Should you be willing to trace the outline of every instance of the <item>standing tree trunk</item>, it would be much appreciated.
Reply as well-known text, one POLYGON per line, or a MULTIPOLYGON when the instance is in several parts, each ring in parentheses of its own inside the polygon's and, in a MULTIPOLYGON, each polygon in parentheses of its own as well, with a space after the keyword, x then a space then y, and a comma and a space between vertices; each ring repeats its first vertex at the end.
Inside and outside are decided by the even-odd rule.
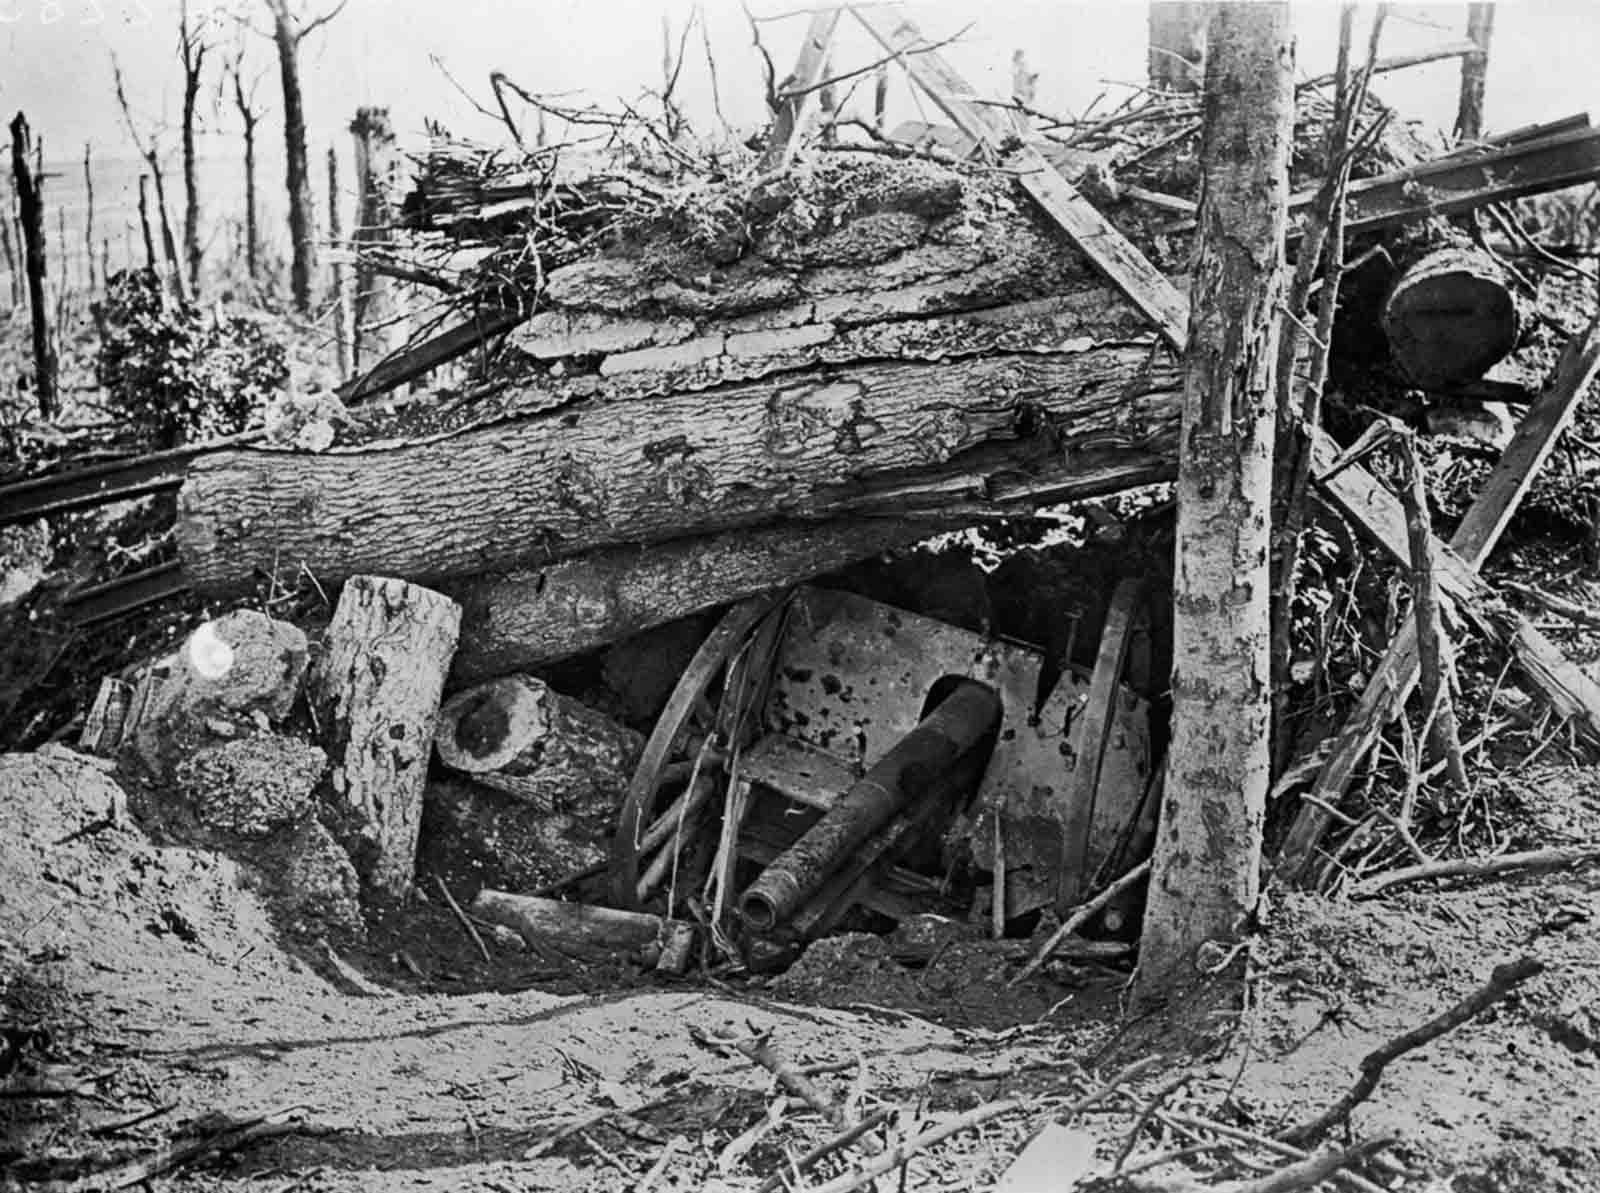
POLYGON ((298 67, 298 50, 303 31, 298 28, 285 0, 269 0, 274 20, 273 35, 279 61, 283 105, 289 221, 292 248, 291 289, 295 306, 303 315, 311 312, 317 263, 313 201, 309 172, 303 97, 298 67))
POLYGON ((1457 143, 1476 141, 1483 133, 1483 108, 1489 51, 1494 15, 1494 4, 1485 0, 1476 0, 1468 6, 1468 23, 1467 36, 1477 47, 1476 51, 1463 57, 1457 118, 1454 131, 1457 143))
POLYGON ((170 218, 165 194, 164 175, 157 158, 152 155, 149 160, 154 186, 164 256, 171 274, 174 294, 180 302, 188 302, 189 292, 185 267, 179 256, 176 240, 170 218))
POLYGON ((202 65, 208 47, 191 24, 187 0, 181 0, 179 49, 184 78, 184 86, 181 137, 183 174, 185 190, 184 233, 184 252, 189 281, 194 293, 199 291, 201 258, 200 233, 200 203, 197 179, 195 137, 196 104, 200 88, 202 65))
MULTIPOLYGON (((86 198, 86 271, 88 287, 88 293, 92 296, 96 284, 94 264, 95 235, 94 224, 94 192, 91 162, 91 145, 86 141, 84 156, 84 174, 86 198)), ((102 285, 105 279, 102 270, 102 285)))
MULTIPOLYGON (((349 129, 354 136, 357 197, 356 220, 352 238, 357 249, 372 248, 390 241, 394 214, 391 203, 395 142, 387 108, 361 107, 349 129)), ((399 343, 397 320, 400 314, 392 281, 358 257, 355 272, 353 366, 358 370, 389 354, 399 343)))
POLYGON ((40 417, 48 421, 59 414, 57 387, 57 364, 45 285, 46 265, 43 208, 39 176, 28 162, 33 150, 31 133, 24 114, 19 112, 11 123, 13 181, 20 209, 22 236, 32 320, 32 341, 35 369, 35 386, 40 417))
POLYGON ((1258 898, 1263 815, 1270 775, 1270 506, 1275 418, 1274 375, 1293 112, 1293 47, 1288 4, 1235 2, 1218 4, 1210 23, 1204 100, 1199 250, 1194 273, 1179 455, 1178 514, 1174 600, 1173 724, 1165 789, 1141 945, 1138 997, 1147 1003, 1192 979, 1202 944, 1236 939, 1258 898))
POLYGON ((236 60, 232 67, 234 101, 242 122, 244 150, 245 190, 245 250, 248 275, 252 282, 258 280, 257 248, 259 239, 258 232, 256 166, 256 127, 261 115, 254 107, 254 85, 247 94, 242 82, 242 60, 236 60))
POLYGON ((1203 0, 1151 0, 1148 11, 1148 79, 1152 87, 1182 92, 1198 92, 1204 77, 1204 59, 1206 39, 1207 5, 1203 0))
MULTIPOLYGON (((338 383, 343 384, 351 375, 350 315, 346 290, 346 269, 336 258, 332 271, 332 295, 338 383)), ((330 240, 337 254, 345 249, 342 243, 343 231, 339 205, 339 189, 336 150, 330 145, 328 149, 327 162, 329 202, 329 228, 330 240)))
POLYGON ((139 181, 139 190, 138 209, 143 242, 146 256, 146 267, 154 272, 157 268, 157 259, 149 215, 148 183, 150 179, 148 174, 141 173, 139 181))

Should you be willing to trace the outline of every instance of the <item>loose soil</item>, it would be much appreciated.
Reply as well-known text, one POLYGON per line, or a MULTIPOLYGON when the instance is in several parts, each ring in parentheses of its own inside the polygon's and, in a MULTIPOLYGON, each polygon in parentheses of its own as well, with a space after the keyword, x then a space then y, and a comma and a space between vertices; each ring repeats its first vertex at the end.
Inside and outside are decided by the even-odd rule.
MULTIPOLYGON (((1354 1135, 1399 1134, 1389 1170, 1368 1169, 1384 1187, 1475 1193, 1600 1189, 1600 873, 1590 870, 1396 891, 1382 900, 1344 903, 1291 894, 1276 900, 1257 951, 1248 1012, 1181 1039, 1161 1018, 1126 1014, 1123 971, 1062 962, 1011 990, 1024 948, 951 934, 916 970, 895 960, 898 938, 846 937, 824 942, 779 978, 665 981, 612 965, 551 964, 491 935, 486 965, 454 918, 420 894, 374 929, 368 951, 346 956, 366 977, 336 974, 321 950, 282 940, 246 871, 216 854, 153 844, 127 821, 108 773, 62 747, 0 757, 0 1106, 5 1186, 76 1176, 75 1163, 133 1163, 222 1122, 293 1110, 294 1131, 186 1165, 155 1183, 179 1190, 633 1189, 664 1155, 652 1189, 751 1189, 833 1129, 794 1102, 778 1113, 770 1076, 741 1057, 697 1044, 696 1032, 760 1030, 795 1064, 844 1066, 815 1080, 837 1098, 903 1108, 890 1130, 907 1134, 997 1098, 1024 1097, 1028 1108, 957 1136, 911 1162, 904 1188, 989 1188, 1033 1133, 1099 1079, 1144 1056, 1160 1057, 1129 1088, 1150 1092, 1184 1072, 1191 1080, 1166 1103, 1269 1135, 1327 1106, 1353 1081, 1359 1059, 1376 1045, 1427 1020, 1482 983, 1497 962, 1532 953, 1549 969, 1484 1016, 1389 1067, 1375 1096, 1353 1113, 1354 1135)), ((1508 830, 1554 843, 1600 839, 1600 771, 1557 767, 1487 783, 1484 795, 1508 830)), ((1135 1119, 1125 1096, 1082 1116, 1106 1173, 1135 1119)), ((1185 1142, 1147 1135, 1136 1155, 1185 1142)), ((844 1169, 829 1160, 809 1178, 818 1183, 844 1169)))

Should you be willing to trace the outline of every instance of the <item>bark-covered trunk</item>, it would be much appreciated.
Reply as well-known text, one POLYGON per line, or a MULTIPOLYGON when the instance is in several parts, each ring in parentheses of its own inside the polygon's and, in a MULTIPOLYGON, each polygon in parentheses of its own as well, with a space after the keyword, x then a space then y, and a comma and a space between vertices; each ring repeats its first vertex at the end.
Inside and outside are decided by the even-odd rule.
MULTIPOLYGON (((352 239, 357 248, 373 248, 389 241, 395 216, 391 199, 396 141, 386 108, 361 107, 350 127, 354 140, 355 179, 358 199, 352 239)), ((352 366, 358 371, 373 364, 403 342, 395 284, 391 280, 358 258, 355 273, 352 366)))
POLYGON ((1293 47, 1287 3, 1218 4, 1209 28, 1201 158, 1203 182, 1180 444, 1174 608, 1173 721, 1165 790, 1141 945, 1139 994, 1146 1002, 1194 978, 1197 953, 1206 942, 1235 940, 1258 897, 1262 825, 1269 780, 1269 522, 1275 411, 1273 384, 1293 113, 1293 47))
POLYGON ((313 301, 317 261, 313 200, 309 170, 303 97, 298 66, 299 36, 285 0, 273 0, 274 38, 278 56, 282 91, 289 223, 292 250, 291 271, 291 291, 296 308, 302 313, 310 313, 313 301))
POLYGON ((22 242, 32 319, 32 341, 36 401, 41 419, 51 420, 59 413, 55 343, 45 285, 46 265, 43 206, 39 178, 29 160, 33 153, 32 134, 24 114, 19 112, 11 122, 13 182, 18 200, 22 242))
POLYGON ((1151 0, 1148 11, 1148 79, 1152 87, 1191 93, 1200 89, 1204 73, 1207 15, 1207 4, 1202 0, 1151 0))
POLYGON ((427 581, 537 563, 629 543, 654 542, 791 518, 816 520, 854 514, 996 512, 1114 491, 1170 475, 1177 428, 1176 377, 1144 344, 1062 345, 1056 351, 1004 352, 942 362, 870 363, 638 400, 593 400, 529 418, 390 450, 310 455, 265 451, 218 452, 195 464, 181 493, 178 535, 188 577, 203 591, 248 587, 253 569, 304 565, 326 585, 365 570, 427 581))

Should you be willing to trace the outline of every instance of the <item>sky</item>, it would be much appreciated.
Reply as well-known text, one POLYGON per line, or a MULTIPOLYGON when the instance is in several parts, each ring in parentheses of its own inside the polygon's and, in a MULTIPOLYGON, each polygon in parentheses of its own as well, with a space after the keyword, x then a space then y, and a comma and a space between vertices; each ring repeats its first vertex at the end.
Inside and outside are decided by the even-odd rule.
MULTIPOLYGON (((387 105, 403 142, 419 143, 427 116, 473 139, 501 139, 497 127, 460 94, 445 72, 486 102, 488 73, 498 68, 530 91, 603 102, 660 87, 663 16, 676 39, 696 6, 686 0, 350 0, 344 11, 308 39, 302 55, 313 154, 349 145, 347 125, 358 105, 387 105)), ((129 95, 143 126, 175 129, 182 93, 175 51, 178 0, 0 0, 0 112, 25 111, 51 156, 80 157, 86 140, 102 154, 126 153, 128 147, 110 82, 113 54, 126 72, 129 95)), ((1037 103, 1050 112, 1077 112, 1103 90, 1112 102, 1142 78, 1146 10, 1142 0, 915 0, 905 7, 934 39, 963 34, 945 53, 981 92, 1008 95, 1012 51, 1022 48, 1039 78, 1037 103)), ((1600 0, 1501 0, 1497 14, 1486 103, 1488 126, 1502 129, 1600 106, 1600 0)), ((717 74, 714 90, 699 25, 691 34, 678 93, 698 126, 717 127, 716 106, 738 132, 753 131, 764 119, 761 61, 738 0, 705 0, 699 7, 717 74)), ((223 53, 241 43, 268 113, 263 135, 280 139, 278 82, 269 42, 227 15, 242 12, 260 30, 266 26, 263 0, 192 0, 191 11, 214 18, 223 53)), ((1387 76, 1379 92, 1407 117, 1448 126, 1453 116, 1458 67, 1453 62, 1387 76)), ((1407 52, 1462 36, 1466 4, 1400 4, 1386 27, 1384 53, 1407 52)), ((1330 0, 1303 0, 1295 5, 1299 69, 1303 77, 1332 67, 1338 7, 1330 0)), ((753 0, 763 37, 781 78, 793 60, 806 23, 805 0, 753 0)), ((205 99, 203 152, 237 155, 237 119, 228 105, 212 110, 215 75, 205 99)), ((848 21, 835 50, 835 69, 871 62, 877 52, 848 21)), ((917 117, 914 96, 898 81, 892 94, 891 117, 917 117)), ((314 15, 323 0, 289 0, 314 15)), ((1358 24, 1362 41, 1370 4, 1358 24)), ((857 98, 870 104, 870 85, 857 98)))

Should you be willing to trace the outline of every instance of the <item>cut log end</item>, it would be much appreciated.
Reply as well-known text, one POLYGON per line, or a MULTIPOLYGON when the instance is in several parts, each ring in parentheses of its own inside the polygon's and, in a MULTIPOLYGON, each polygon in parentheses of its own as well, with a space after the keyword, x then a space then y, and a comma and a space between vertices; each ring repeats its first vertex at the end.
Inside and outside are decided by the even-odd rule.
POLYGON ((1382 322, 1393 359, 1408 379, 1422 388, 1445 388, 1478 380, 1515 348, 1521 329, 1521 314, 1501 267, 1485 254, 1471 249, 1447 248, 1425 256, 1403 272, 1385 303, 1382 322))
POLYGON ((550 728, 544 709, 544 686, 522 676, 510 676, 480 685, 451 698, 442 708, 434 742, 442 761, 454 769, 473 775, 499 770, 544 739, 550 728))

